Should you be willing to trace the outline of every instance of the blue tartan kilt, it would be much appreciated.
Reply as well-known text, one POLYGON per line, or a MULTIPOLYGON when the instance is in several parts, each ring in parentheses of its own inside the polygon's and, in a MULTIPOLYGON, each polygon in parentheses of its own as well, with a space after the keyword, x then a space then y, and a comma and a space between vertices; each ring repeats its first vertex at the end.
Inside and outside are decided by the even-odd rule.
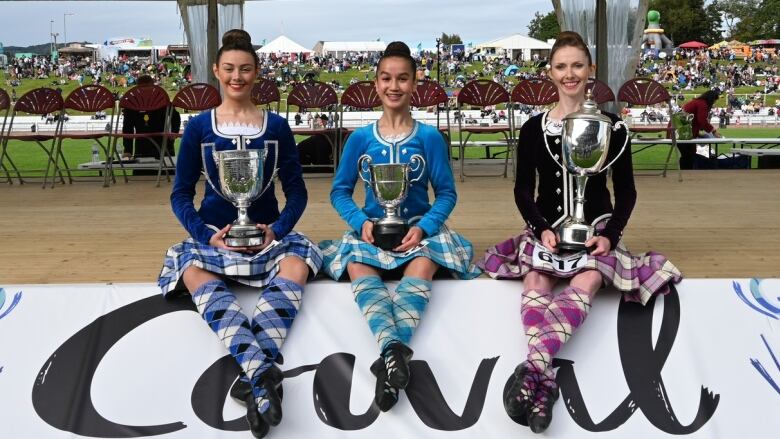
POLYGON ((386 251, 366 242, 361 240, 359 235, 353 231, 345 232, 341 240, 328 240, 320 242, 319 246, 323 253, 323 270, 327 275, 336 280, 341 280, 345 274, 348 263, 355 262, 372 266, 382 270, 392 270, 402 266, 417 257, 426 257, 437 264, 450 270, 452 276, 461 279, 471 279, 480 275, 481 271, 476 265, 472 263, 473 251, 472 245, 466 238, 443 225, 437 234, 423 239, 420 244, 427 244, 416 252, 408 254, 386 251))
POLYGON ((315 276, 321 267, 323 258, 322 253, 316 245, 302 234, 292 231, 281 239, 277 245, 262 255, 246 254, 223 249, 200 243, 191 238, 170 247, 166 253, 163 266, 157 282, 165 297, 174 292, 186 291, 181 278, 185 270, 192 265, 207 271, 249 286, 264 288, 279 272, 279 264, 285 257, 294 256, 303 260, 310 268, 310 279, 315 276))

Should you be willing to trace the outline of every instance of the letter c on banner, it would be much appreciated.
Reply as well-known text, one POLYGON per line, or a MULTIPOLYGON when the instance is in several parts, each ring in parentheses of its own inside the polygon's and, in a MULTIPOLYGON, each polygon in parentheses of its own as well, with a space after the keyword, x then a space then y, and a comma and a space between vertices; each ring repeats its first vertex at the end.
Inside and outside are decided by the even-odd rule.
POLYGON ((189 298, 166 300, 159 294, 127 305, 98 318, 71 337, 56 350, 45 363, 38 374, 32 392, 33 407, 40 418, 53 427, 82 436, 124 438, 160 435, 177 431, 187 427, 181 422, 144 426, 125 425, 113 422, 100 415, 93 404, 89 390, 95 373, 101 361, 109 349, 132 330, 151 319, 176 311, 195 311, 195 306, 189 298))

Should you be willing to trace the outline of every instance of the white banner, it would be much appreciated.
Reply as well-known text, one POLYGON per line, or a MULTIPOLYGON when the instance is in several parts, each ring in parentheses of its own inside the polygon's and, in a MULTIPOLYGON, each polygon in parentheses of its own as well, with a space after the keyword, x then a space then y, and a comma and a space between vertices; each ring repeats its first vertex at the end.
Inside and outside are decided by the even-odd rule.
MULTIPOLYGON (((3 438, 131 437, 196 438, 251 437, 244 419, 245 409, 226 395, 238 370, 222 344, 199 317, 188 298, 165 301, 154 284, 90 285, 1 285, 0 300, 0 430, 3 438)), ((780 280, 684 280, 674 293, 647 307, 622 303, 613 291, 601 291, 584 326, 558 355, 558 378, 562 394, 546 437, 653 438, 684 434, 694 438, 766 438, 780 435, 780 362, 780 280)), ((268 435, 276 439, 309 437, 392 438, 534 437, 530 430, 511 421, 502 407, 502 393, 508 378, 527 351, 519 314, 521 282, 481 279, 472 281, 434 281, 432 299, 413 341, 412 381, 393 410, 383 414, 372 404, 374 381, 368 367, 378 356, 378 347, 355 303, 348 283, 317 281, 307 287, 302 308, 284 348, 284 420, 268 435)), ((239 296, 246 309, 252 309, 256 292, 241 288, 239 296)))

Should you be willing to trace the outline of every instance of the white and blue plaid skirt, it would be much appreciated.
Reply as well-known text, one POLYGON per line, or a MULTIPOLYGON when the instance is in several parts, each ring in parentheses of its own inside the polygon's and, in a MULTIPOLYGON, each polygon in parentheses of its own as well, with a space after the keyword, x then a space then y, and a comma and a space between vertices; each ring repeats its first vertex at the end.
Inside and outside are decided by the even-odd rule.
POLYGON ((243 284, 255 287, 264 287, 275 277, 279 270, 279 262, 289 256, 300 257, 310 268, 310 279, 316 275, 322 265, 323 255, 319 248, 302 234, 292 231, 281 239, 278 244, 263 254, 247 254, 223 249, 200 243, 191 238, 170 247, 166 253, 164 263, 157 283, 166 297, 173 292, 186 291, 181 280, 184 271, 192 265, 209 272, 217 274, 243 284))
POLYGON ((462 279, 471 279, 481 275, 481 270, 472 263, 473 253, 473 246, 466 238, 443 225, 436 235, 425 238, 421 241, 422 247, 415 252, 400 253, 383 250, 360 239, 356 232, 352 231, 345 232, 341 240, 330 240, 322 241, 319 245, 323 253, 323 269, 325 273, 335 280, 341 280, 346 272, 347 265, 351 262, 356 262, 372 266, 382 270, 392 270, 402 266, 417 257, 426 257, 441 266, 448 269, 454 277, 462 279))

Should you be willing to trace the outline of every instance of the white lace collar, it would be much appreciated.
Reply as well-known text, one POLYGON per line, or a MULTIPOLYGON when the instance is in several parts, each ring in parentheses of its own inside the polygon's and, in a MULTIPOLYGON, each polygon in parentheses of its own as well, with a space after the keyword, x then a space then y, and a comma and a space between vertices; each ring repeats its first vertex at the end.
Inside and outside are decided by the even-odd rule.
POLYGON ((252 136, 257 134, 261 131, 260 127, 254 124, 249 124, 226 122, 220 122, 217 127, 220 132, 226 135, 237 136, 239 135, 244 136, 252 136))

